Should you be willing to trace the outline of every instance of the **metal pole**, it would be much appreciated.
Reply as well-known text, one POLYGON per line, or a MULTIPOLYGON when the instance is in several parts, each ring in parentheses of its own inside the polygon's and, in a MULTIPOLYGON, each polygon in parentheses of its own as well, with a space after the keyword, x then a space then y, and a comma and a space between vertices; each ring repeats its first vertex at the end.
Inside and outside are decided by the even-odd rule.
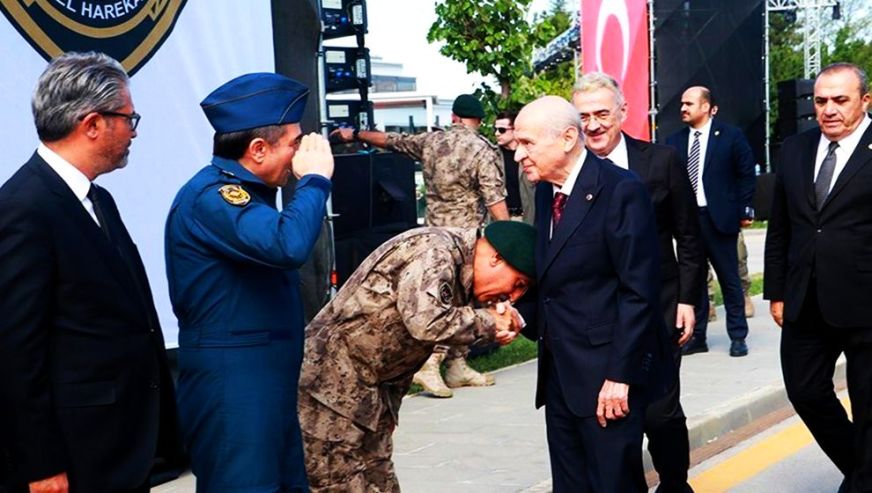
POLYGON ((648 18, 649 24, 648 28, 649 40, 649 123, 650 129, 649 129, 651 141, 656 143, 656 133, 655 131, 657 122, 656 118, 658 113, 656 102, 656 85, 657 83, 655 75, 655 37, 654 33, 655 29, 654 0, 648 0, 648 18))
POLYGON ((765 117, 764 124, 765 128, 764 157, 765 169, 761 172, 767 172, 772 171, 770 161, 770 141, 771 137, 770 120, 770 79, 769 48, 770 35, 769 16, 769 5, 768 2, 764 5, 764 41, 763 52, 764 74, 764 101, 765 117))

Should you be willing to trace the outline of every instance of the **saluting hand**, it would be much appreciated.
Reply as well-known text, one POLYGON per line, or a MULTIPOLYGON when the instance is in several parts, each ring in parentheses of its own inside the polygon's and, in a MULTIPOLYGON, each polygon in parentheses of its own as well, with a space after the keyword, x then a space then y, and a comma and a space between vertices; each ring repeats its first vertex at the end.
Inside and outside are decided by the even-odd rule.
POLYGON ((331 178, 334 170, 334 161, 329 142, 322 136, 314 132, 302 137, 299 147, 295 152, 292 162, 292 166, 295 177, 299 179, 303 176, 309 174, 317 174, 329 179, 331 178))
POLYGON ((29 493, 68 493, 69 487, 66 473, 61 473, 49 478, 29 483, 29 493))

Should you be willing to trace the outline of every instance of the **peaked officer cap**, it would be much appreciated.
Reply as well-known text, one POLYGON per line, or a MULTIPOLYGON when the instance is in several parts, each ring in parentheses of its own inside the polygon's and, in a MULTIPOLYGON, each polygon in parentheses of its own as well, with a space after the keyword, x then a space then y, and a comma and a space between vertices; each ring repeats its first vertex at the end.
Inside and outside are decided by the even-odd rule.
POLYGON ((484 230, 484 236, 505 261, 515 269, 530 278, 535 279, 536 275, 534 259, 534 250, 536 239, 536 230, 533 226, 519 221, 504 220, 491 223, 484 230))
POLYGON ((273 73, 251 73, 235 78, 219 87, 207 96, 200 104, 208 120, 217 133, 226 133, 247 130, 266 126, 286 124, 299 122, 304 111, 309 89, 301 83, 287 77, 273 73))

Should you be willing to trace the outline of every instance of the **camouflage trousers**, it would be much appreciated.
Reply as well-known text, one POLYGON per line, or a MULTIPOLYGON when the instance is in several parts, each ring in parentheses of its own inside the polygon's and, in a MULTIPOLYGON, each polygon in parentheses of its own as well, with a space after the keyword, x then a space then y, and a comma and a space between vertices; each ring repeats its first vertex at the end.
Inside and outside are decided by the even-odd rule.
POLYGON ((335 412, 302 391, 299 398, 299 415, 302 432, 307 476, 311 493, 392 493, 400 491, 399 485, 391 458, 392 444, 393 419, 387 410, 380 418, 375 432, 359 426, 351 420, 335 412))
POLYGON ((465 359, 470 351, 469 346, 457 346, 439 345, 435 345, 432 353, 439 353, 446 354, 445 360, 460 359, 465 359))

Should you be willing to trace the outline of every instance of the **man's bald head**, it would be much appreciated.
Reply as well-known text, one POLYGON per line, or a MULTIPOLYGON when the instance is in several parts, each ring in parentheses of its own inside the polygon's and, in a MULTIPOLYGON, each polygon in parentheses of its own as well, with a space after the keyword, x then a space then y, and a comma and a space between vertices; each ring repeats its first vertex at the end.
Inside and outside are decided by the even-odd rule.
POLYGON ((558 185, 562 185, 583 149, 580 117, 574 107, 565 99, 555 96, 545 96, 534 101, 522 108, 515 121, 515 135, 518 145, 515 154, 515 160, 521 164, 530 181, 544 180, 558 185))

